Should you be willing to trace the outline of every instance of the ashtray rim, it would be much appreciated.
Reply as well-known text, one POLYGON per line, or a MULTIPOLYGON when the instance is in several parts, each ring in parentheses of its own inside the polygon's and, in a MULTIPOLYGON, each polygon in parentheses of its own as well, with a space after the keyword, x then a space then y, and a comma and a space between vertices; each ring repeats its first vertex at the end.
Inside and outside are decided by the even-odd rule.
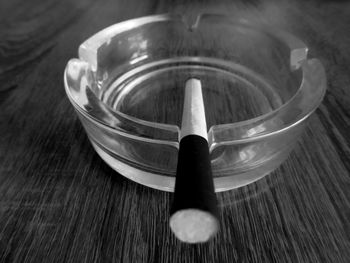
MULTIPOLYGON (((267 33, 283 41, 291 50, 290 65, 292 70, 296 70, 300 69, 302 73, 302 79, 301 84, 296 93, 280 107, 260 116, 251 119, 233 123, 219 125, 210 127, 208 132, 211 148, 221 144, 234 143, 240 143, 264 138, 287 130, 307 118, 318 106, 322 100, 326 90, 326 79, 324 69, 321 63, 316 59, 308 59, 307 56, 308 49, 303 42, 287 32, 271 27, 267 33), (273 123, 276 119, 283 119, 288 113, 290 107, 295 107, 292 102, 305 100, 305 93, 315 92, 313 91, 318 90, 312 101, 307 103, 303 102, 305 107, 297 117, 287 123, 284 123, 283 127, 274 128, 267 130, 253 130, 267 122, 273 123), (229 129, 240 129, 233 136, 222 139, 222 134, 228 134, 229 129)), ((86 64, 92 71, 96 70, 96 53, 98 48, 109 39, 119 33, 149 23, 160 21, 165 21, 173 19, 180 20, 186 23, 185 17, 180 15, 163 14, 132 19, 115 24, 100 31, 81 44, 79 48, 79 60, 86 64)), ((167 142, 158 138, 148 138, 135 136, 109 125, 101 120, 95 118, 75 101, 71 93, 67 80, 67 72, 71 66, 69 61, 64 74, 64 80, 66 93, 76 109, 87 118, 115 132, 122 133, 126 136, 144 140, 149 140, 156 143, 165 143, 176 144, 178 138, 167 142)), ((217 14, 199 14, 194 25, 188 26, 192 29, 199 24, 201 19, 210 16, 214 16, 222 19, 226 19, 231 23, 240 23, 245 26, 253 26, 259 28, 257 25, 253 25, 248 21, 244 19, 233 19, 225 15, 217 14)), ((179 130, 177 126, 156 123, 150 124, 142 120, 141 122, 132 117, 128 119, 140 125, 148 125, 165 130, 170 130, 177 133, 179 130)), ((105 105, 108 110, 119 113, 105 105)))

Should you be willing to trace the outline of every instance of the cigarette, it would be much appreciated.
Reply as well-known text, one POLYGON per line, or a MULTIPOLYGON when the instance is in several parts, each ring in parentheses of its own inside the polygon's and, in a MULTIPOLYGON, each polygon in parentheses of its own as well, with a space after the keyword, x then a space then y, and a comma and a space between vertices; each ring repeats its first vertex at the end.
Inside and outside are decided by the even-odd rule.
POLYGON ((201 84, 200 80, 196 79, 190 79, 186 82, 184 103, 180 139, 180 143, 176 177, 174 198, 170 213, 170 227, 172 231, 179 240, 188 243, 199 243, 206 242, 218 232, 219 226, 219 215, 216 196, 214 188, 209 152, 205 114, 201 84))

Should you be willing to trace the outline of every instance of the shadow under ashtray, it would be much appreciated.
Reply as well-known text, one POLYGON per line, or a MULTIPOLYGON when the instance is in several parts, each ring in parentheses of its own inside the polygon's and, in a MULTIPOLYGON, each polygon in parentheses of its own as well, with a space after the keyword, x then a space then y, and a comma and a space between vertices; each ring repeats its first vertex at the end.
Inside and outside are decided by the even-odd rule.
POLYGON ((261 198, 261 197, 274 189, 277 185, 285 183, 282 175, 281 174, 281 167, 275 170, 268 175, 255 182, 239 188, 228 191, 217 193, 218 202, 219 206, 223 208, 227 208, 233 205, 237 205, 238 203, 245 202, 255 199, 261 198))

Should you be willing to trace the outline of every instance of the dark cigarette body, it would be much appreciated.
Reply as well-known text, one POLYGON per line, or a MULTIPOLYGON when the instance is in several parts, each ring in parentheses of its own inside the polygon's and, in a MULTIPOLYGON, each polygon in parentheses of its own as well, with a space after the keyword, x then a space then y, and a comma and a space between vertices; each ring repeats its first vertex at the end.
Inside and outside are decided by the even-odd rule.
POLYGON ((186 96, 197 96, 190 99, 185 99, 185 103, 192 103, 190 107, 184 106, 183 126, 182 129, 184 135, 181 139, 178 157, 177 172, 175 187, 174 201, 171 210, 170 226, 175 235, 182 241, 190 243, 194 243, 205 242, 218 231, 218 212, 216 196, 213 182, 208 143, 206 136, 206 127, 203 102, 201 92, 200 82, 186 83, 186 96), (191 112, 192 116, 186 116, 187 112, 191 112), (196 90, 200 90, 199 94, 196 90), (195 111, 199 111, 198 115, 195 111))
POLYGON ((216 196, 213 183, 208 146, 208 144, 206 140, 200 136, 194 135, 188 135, 181 140, 177 167, 177 174, 175 186, 174 202, 171 211, 171 216, 178 211, 188 209, 196 209, 210 213, 215 217, 218 217, 218 212, 216 196))

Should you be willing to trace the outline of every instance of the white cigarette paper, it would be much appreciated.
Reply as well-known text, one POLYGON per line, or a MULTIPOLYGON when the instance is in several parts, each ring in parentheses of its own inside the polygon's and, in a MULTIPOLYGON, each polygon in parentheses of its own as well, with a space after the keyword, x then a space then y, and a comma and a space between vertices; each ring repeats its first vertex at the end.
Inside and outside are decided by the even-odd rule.
POLYGON ((189 79, 186 83, 184 104, 181 130, 180 139, 188 135, 198 135, 208 140, 206 120, 202 93, 202 89, 200 80, 196 79, 189 79))

